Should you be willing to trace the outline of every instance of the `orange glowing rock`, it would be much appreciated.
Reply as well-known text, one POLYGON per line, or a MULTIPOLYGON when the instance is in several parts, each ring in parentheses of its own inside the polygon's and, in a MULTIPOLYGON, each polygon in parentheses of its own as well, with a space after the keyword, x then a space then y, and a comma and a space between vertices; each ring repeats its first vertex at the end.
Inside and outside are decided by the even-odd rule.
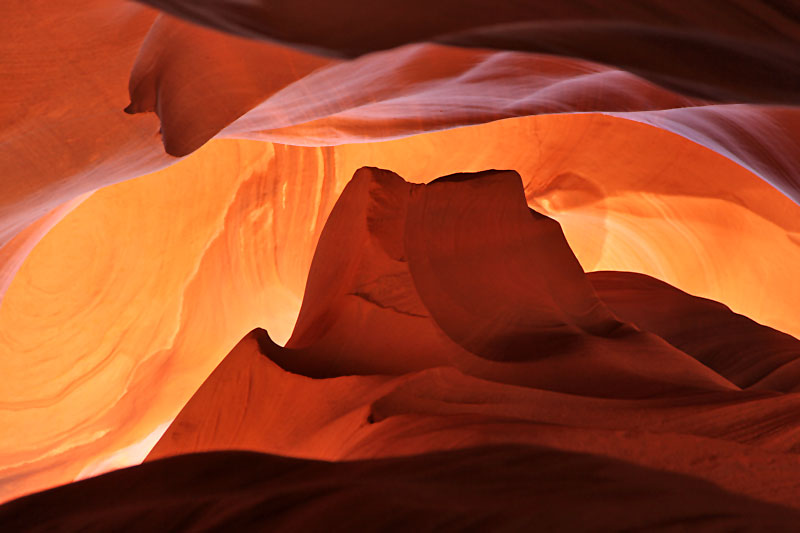
POLYGON ((184 161, 161 172, 97 192, 54 228, 23 265, 0 309, 0 347, 4 375, 15 376, 4 388, 4 448, 3 471, 9 496, 142 460, 154 441, 227 352, 245 332, 264 325, 282 345, 294 326, 318 236, 333 204, 352 173, 363 164, 392 168, 418 183, 452 172, 497 168, 519 168, 530 207, 558 220, 583 269, 635 270, 663 279, 686 291, 720 301, 766 325, 800 335, 792 312, 800 292, 791 265, 800 264, 800 252, 791 237, 798 233, 797 205, 748 171, 712 151, 650 126, 608 116, 572 115, 515 119, 382 143, 320 148, 287 147, 246 141, 214 141, 184 161), (606 153, 625 154, 605 161, 599 156, 606 153), (174 229, 165 233, 166 220, 174 229))
POLYGON ((744 347, 696 346, 690 329, 668 330, 694 314, 735 327, 770 355, 770 348, 797 351, 800 341, 757 325, 715 303, 692 297, 647 276, 618 272, 583 273, 555 221, 526 208, 520 176, 507 170, 453 175, 413 186, 391 172, 367 168, 359 170, 340 196, 319 239, 298 324, 285 349, 273 343, 264 330, 254 330, 237 344, 178 415, 143 465, 17 500, 0 508, 0 526, 16 528, 314 527, 340 516, 338 523, 370 528, 457 519, 464 525, 483 523, 491 515, 496 527, 516 529, 522 524, 580 527, 651 527, 668 520, 687 523, 714 510, 703 526, 791 528, 797 522, 799 461, 794 440, 799 399, 794 395, 742 390, 694 359, 712 351, 719 372, 737 377, 744 347), (605 304, 663 335, 664 339, 620 321, 605 304), (598 509, 591 515, 565 512, 575 506, 598 509), (687 341, 696 348, 687 354, 676 349, 687 341), (475 498, 466 512, 464 498, 475 498))
POLYGON ((643 465, 706 478, 736 492, 789 505, 800 505, 793 492, 778 489, 788 483, 794 487, 800 461, 793 453, 798 398, 739 389, 722 376, 742 379, 736 371, 756 354, 722 336, 705 339, 706 345, 685 353, 675 349, 694 335, 681 321, 712 307, 711 321, 729 323, 782 366, 800 357, 800 341, 750 322, 715 303, 689 296, 649 277, 625 273, 582 274, 555 223, 525 207, 519 178, 512 171, 448 176, 424 186, 412 186, 390 172, 362 168, 342 194, 320 238, 296 329, 285 349, 273 343, 264 330, 253 331, 234 348, 184 408, 151 453, 149 460, 198 451, 245 450, 325 460, 374 458, 499 443, 527 443, 613 456, 643 465), (637 326, 653 325, 665 340, 617 321, 603 303, 607 299, 629 313, 638 312, 637 326), (784 473, 765 476, 735 466, 746 457, 765 468, 780 462, 784 473), (682 339, 662 329, 672 326, 685 335, 682 339), (718 375, 692 358, 720 369, 718 375), (599 300, 588 281, 601 288, 599 300), (655 298, 659 309, 648 310, 655 298))
MULTIPOLYGON (((0 450, 0 500, 162 456, 199 450, 243 449, 311 459, 345 460, 420 454, 395 463, 357 462, 365 472, 428 468, 432 451, 501 443, 546 447, 568 464, 572 452, 598 454, 626 479, 650 477, 653 487, 688 487, 708 495, 707 505, 737 505, 763 522, 766 509, 740 496, 797 507, 796 404, 800 246, 800 16, 795 5, 755 0, 657 1, 501 2, 491 10, 478 1, 442 3, 446 16, 424 16, 431 2, 393 0, 355 7, 353 2, 147 0, 172 16, 123 0, 38 1, 0 5, 0 78, 0 450), (707 479, 738 495, 714 492, 691 478, 664 478, 647 467, 707 479), (509 168, 474 179, 436 177, 509 168)), ((107 483, 141 478, 146 486, 159 471, 147 466, 83 485, 88 500, 101 498, 107 483)), ((209 456, 210 464, 305 465, 324 476, 324 465, 234 454, 209 456)), ((176 490, 191 484, 194 461, 177 458, 158 467, 184 475, 176 490)), ((111 511, 95 523, 110 528, 126 513, 111 511)), ((499 461, 469 450, 451 460, 499 461)), ((30 502, 71 501, 69 489, 30 502)), ((152 509, 161 504, 134 491, 127 496, 152 509)), ((539 451, 513 451, 538 465, 539 451)))

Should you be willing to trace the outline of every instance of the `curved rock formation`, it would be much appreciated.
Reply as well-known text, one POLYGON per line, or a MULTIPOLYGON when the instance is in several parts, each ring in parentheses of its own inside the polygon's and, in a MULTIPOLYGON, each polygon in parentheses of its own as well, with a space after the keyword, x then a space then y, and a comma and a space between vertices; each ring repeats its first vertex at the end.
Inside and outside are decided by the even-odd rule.
POLYGON ((746 317, 734 313, 720 303, 689 295, 651 277, 627 272, 595 272, 588 275, 594 289, 615 314, 642 329, 656 334, 739 386, 745 388, 786 392, 796 392, 800 383, 800 372, 797 367, 800 356, 800 341, 791 336, 759 324, 746 317))
POLYGON ((489 527, 499 532, 538 529, 608 530, 620 528, 655 530, 680 526, 711 530, 718 529, 792 531, 800 516, 796 511, 731 494, 697 479, 636 467, 618 461, 533 447, 508 446, 419 455, 415 457, 340 463, 326 463, 239 452, 227 452, 176 457, 123 470, 25 498, 0 508, 0 525, 20 531, 77 530, 239 530, 256 528, 283 531, 336 528, 380 531, 406 529, 458 530, 489 527))
POLYGON ((796 75, 800 64, 795 53, 800 45, 797 6, 790 2, 712 0, 693 10, 683 3, 658 0, 645 6, 630 0, 607 2, 572 0, 555 4, 516 2, 503 2, 489 9, 481 0, 439 2, 432 13, 430 4, 421 0, 394 0, 367 7, 356 1, 322 2, 318 0, 241 3, 229 0, 211 0, 198 3, 185 0, 143 0, 147 3, 194 21, 237 34, 277 41, 322 53, 351 56, 392 48, 411 42, 434 41, 464 46, 500 48, 580 57, 620 67, 682 91, 725 100, 797 104, 798 84, 796 75), (769 87, 754 88, 763 78, 770 78, 769 87))
POLYGON ((295 331, 284 349, 272 342, 264 330, 255 330, 239 343, 187 404, 150 454, 149 460, 192 452, 236 449, 328 460, 356 459, 425 453, 436 450, 513 442, 607 455, 646 466, 709 479, 732 491, 796 507, 800 501, 777 487, 796 486, 798 418, 795 396, 741 390, 722 376, 740 377, 734 370, 752 356, 745 345, 732 350, 722 335, 714 348, 690 346, 690 353, 676 349, 694 336, 686 327, 683 340, 663 328, 699 314, 746 325, 750 339, 771 356, 796 359, 800 342, 734 314, 718 304, 690 296, 646 276, 624 273, 583 274, 555 222, 526 207, 518 174, 501 170, 448 176, 426 185, 410 185, 390 171, 359 169, 339 199, 320 238, 295 331), (638 327, 651 326, 663 339, 619 321, 606 306, 605 299, 635 318, 638 327), (780 463, 784 474, 763 475, 734 467, 745 457, 764 468, 780 463), (649 292, 636 298, 638 315, 623 303, 636 290, 649 292), (780 351, 781 345, 765 339, 774 339, 794 348, 793 357, 780 351), (647 309, 659 300, 656 317, 647 309), (598 297, 589 281, 602 288, 598 297))
POLYGON ((772 381, 786 386, 787 373, 771 380, 770 368, 792 368, 800 341, 750 321, 715 302, 691 296, 645 275, 619 272, 584 274, 555 221, 527 208, 521 177, 511 170, 449 175, 417 186, 384 169, 361 168, 341 194, 321 234, 295 329, 285 348, 275 344, 263 329, 249 333, 211 374, 159 440, 143 465, 17 500, 0 508, 0 525, 21 530, 112 528, 317 527, 341 514, 343 523, 370 529, 412 524, 469 527, 493 518, 498 529, 547 524, 554 527, 655 528, 670 523, 706 528, 790 528, 796 523, 800 421, 796 395, 763 391, 772 381), (691 329, 718 325, 738 330, 745 342, 732 345, 727 335, 699 336, 691 329), (565 511, 579 501, 583 511, 596 505, 600 518, 565 511), (48 508, 34 518, 32 508, 48 508))
MULTIPOLYGON (((508 443, 628 461, 626 468, 663 470, 712 481, 727 490, 718 503, 743 496, 797 508, 795 404, 800 252, 800 117, 798 113, 800 14, 795 3, 776 0, 685 2, 499 2, 446 2, 436 7, 448 16, 429 16, 430 3, 390 1, 355 9, 352 2, 146 1, 180 18, 123 0, 35 1, 0 6, 0 277, 0 500, 140 462, 147 456, 233 448, 315 459, 363 461, 369 471, 377 457, 418 454, 422 466, 431 451, 508 443), (219 364, 243 333, 265 326, 276 343, 255 332, 219 364), (463 174, 509 168, 514 173, 463 174)), ((663 523, 662 515, 648 515, 632 525, 663 523)))
POLYGON ((800 254, 791 236, 797 233, 796 205, 746 170, 719 155, 658 129, 613 117, 586 115, 551 116, 505 121, 383 143, 320 148, 288 147, 241 141, 215 141, 186 160, 159 173, 96 192, 44 238, 17 275, 0 310, 0 346, 2 374, 15 377, 3 389, 3 475, 8 496, 140 461, 170 422, 234 343, 252 328, 265 325, 281 344, 290 337, 318 236, 334 202, 350 176, 364 163, 392 168, 419 183, 452 172, 498 168, 519 168, 530 207, 558 220, 583 269, 635 270, 663 279, 685 291, 715 299, 764 324, 798 335, 793 302, 800 297, 791 265, 800 264, 800 254), (606 152, 626 155, 598 160, 606 152))

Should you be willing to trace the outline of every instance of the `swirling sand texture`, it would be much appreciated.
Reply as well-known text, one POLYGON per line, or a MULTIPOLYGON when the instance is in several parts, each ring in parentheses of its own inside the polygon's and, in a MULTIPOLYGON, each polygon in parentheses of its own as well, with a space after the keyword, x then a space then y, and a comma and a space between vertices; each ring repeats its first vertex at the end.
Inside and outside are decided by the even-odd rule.
POLYGON ((299 527, 339 520, 350 527, 487 527, 524 528, 532 524, 603 529, 681 527, 776 529, 796 523, 799 379, 797 303, 800 299, 800 7, 791 0, 487 2, 347 1, 35 0, 0 4, 0 494, 2 501, 145 461, 143 465, 16 501, 0 508, 0 526, 13 529, 150 528, 169 517, 162 528, 299 527), (263 477, 277 469, 285 475, 285 486, 263 477), (423 488, 439 482, 438 500, 423 488), (322 488, 308 492, 303 475, 322 488))

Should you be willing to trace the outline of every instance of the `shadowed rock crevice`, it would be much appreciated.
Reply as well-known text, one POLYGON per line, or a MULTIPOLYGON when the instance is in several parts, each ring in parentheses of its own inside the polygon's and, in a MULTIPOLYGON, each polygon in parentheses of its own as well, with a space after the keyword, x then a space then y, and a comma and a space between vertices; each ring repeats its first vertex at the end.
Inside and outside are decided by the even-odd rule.
POLYGON ((20 532, 54 530, 251 530, 294 531, 332 527, 363 531, 490 528, 495 531, 518 531, 522 529, 618 530, 655 530, 687 526, 718 530, 753 530, 790 531, 800 518, 798 511, 729 493, 708 482, 599 457, 530 446, 495 446, 394 458, 334 463, 294 459, 247 452, 223 452, 194 454, 151 462, 16 500, 0 507, 0 527, 20 532))

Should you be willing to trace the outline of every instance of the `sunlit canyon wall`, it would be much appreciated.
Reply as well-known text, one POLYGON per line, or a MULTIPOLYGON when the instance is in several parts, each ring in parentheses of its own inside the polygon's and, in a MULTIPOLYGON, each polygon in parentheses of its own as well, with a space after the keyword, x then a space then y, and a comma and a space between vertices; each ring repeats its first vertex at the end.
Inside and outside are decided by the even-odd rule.
MULTIPOLYGON (((167 14, 141 4, 92 0, 10 2, 0 7, 0 296, 0 498, 4 500, 152 459, 198 451, 239 450, 334 461, 417 456, 423 470, 427 453, 503 444, 537 446, 652 470, 653 487, 672 486, 659 477, 664 471, 715 484, 707 506, 775 519, 797 507, 800 431, 799 321, 800 215, 800 10, 791 2, 709 2, 700 7, 683 2, 565 2, 556 7, 442 1, 443 16, 424 16, 426 2, 390 2, 359 10, 350 2, 149 2, 167 14), (433 181, 444 175, 500 171, 433 181), (260 385, 242 397, 243 383, 260 385)), ((496 456, 477 458, 499 469, 496 456)), ((573 486, 586 481, 575 466, 573 486)), ((626 473, 624 479, 648 479, 647 474, 626 473)))

